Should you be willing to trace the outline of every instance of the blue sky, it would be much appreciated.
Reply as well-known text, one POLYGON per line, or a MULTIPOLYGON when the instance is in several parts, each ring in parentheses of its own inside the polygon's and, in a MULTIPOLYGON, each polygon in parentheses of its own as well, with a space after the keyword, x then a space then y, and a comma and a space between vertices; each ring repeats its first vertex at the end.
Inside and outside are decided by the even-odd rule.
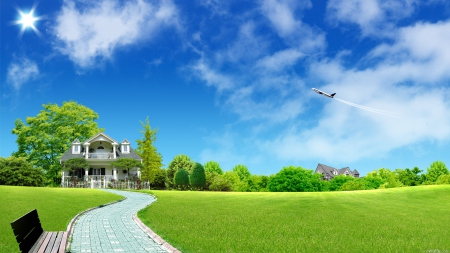
POLYGON ((98 125, 119 142, 126 138, 136 147, 136 139, 140 138, 141 123, 148 115, 152 127, 159 127, 156 145, 166 167, 176 154, 186 154, 197 162, 218 161, 225 171, 237 164, 245 164, 253 174, 273 174, 288 164, 313 169, 320 163, 339 168, 348 166, 363 174, 382 167, 393 169, 418 167, 424 170, 434 161, 441 160, 450 165, 450 2, 443 0, 422 1, 412 0, 345 0, 313 1, 291 0, 232 1, 209 0, 199 1, 141 0, 111 1, 1 1, 0 156, 7 157, 17 149, 15 135, 11 134, 15 119, 38 115, 44 104, 73 100, 99 113, 98 125), (336 94, 336 98, 395 114, 390 116, 356 108, 313 92, 312 87, 336 94), (32 27, 22 30, 20 11, 26 15, 31 9, 37 19, 32 27))

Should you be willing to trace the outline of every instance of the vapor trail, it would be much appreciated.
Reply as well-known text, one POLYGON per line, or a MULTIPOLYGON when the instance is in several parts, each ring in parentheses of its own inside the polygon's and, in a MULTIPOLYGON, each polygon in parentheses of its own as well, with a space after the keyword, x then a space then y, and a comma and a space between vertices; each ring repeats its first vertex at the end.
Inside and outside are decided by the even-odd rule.
POLYGON ((360 109, 375 113, 381 114, 387 116, 393 117, 397 117, 400 115, 391 112, 377 109, 365 106, 364 106, 347 101, 337 98, 333 98, 336 100, 343 103, 360 109))

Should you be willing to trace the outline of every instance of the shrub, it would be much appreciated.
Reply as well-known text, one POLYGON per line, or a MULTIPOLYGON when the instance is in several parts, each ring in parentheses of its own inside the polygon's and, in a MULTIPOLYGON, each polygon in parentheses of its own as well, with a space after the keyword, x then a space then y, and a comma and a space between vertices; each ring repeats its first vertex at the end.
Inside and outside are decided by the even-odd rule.
POLYGON ((156 173, 154 177, 153 184, 152 182, 151 186, 153 189, 157 189, 161 190, 165 189, 165 180, 167 175, 167 171, 168 170, 159 168, 156 172, 156 173))
POLYGON ((189 176, 185 169, 180 169, 175 173, 174 180, 174 184, 180 187, 181 191, 182 190, 186 189, 189 184, 189 176))
POLYGON ((230 181, 221 175, 218 175, 214 180, 212 184, 210 185, 209 189, 212 191, 231 191, 233 190, 233 186, 231 182, 232 181, 230 181))
POLYGON ((203 167, 200 163, 196 163, 189 177, 189 180, 191 187, 199 189, 204 187, 206 184, 206 178, 205 171, 203 167))
POLYGON ((430 168, 427 168, 426 179, 427 181, 436 182, 437 179, 442 175, 448 175, 449 173, 449 172, 445 164, 446 163, 444 163, 440 161, 434 161, 430 166, 430 168))
POLYGON ((450 175, 440 175, 437 180, 436 183, 437 184, 450 184, 450 175))
POLYGON ((0 158, 0 185, 26 186, 44 186, 45 180, 45 175, 44 171, 40 168, 35 168, 27 161, 25 157, 11 157, 7 158, 0 158))
POLYGON ((188 175, 190 173, 195 163, 191 159, 189 156, 181 154, 174 157, 173 159, 170 163, 167 170, 167 176, 166 187, 170 189, 174 187, 174 181, 173 181, 175 174, 178 170, 182 168, 187 171, 188 175))
POLYGON ((271 178, 267 186, 270 191, 275 192, 312 192, 321 190, 322 184, 320 179, 321 175, 320 174, 316 174, 311 170, 307 170, 300 167, 288 166, 290 167, 285 167, 279 172, 271 178))
POLYGON ((362 180, 349 180, 342 185, 340 189, 342 191, 349 191, 360 190, 364 190, 365 188, 365 186, 362 180))
POLYGON ((355 178, 351 176, 341 175, 337 175, 339 176, 335 176, 332 180, 330 180, 329 190, 332 191, 338 191, 340 190, 342 185, 349 181, 355 180, 355 178))

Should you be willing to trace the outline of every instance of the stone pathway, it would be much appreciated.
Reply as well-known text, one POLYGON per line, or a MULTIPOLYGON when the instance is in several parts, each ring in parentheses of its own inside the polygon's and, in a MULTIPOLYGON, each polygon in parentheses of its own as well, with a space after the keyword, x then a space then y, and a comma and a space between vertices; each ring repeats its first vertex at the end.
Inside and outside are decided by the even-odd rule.
POLYGON ((138 253, 151 252, 167 252, 167 249, 157 243, 151 238, 133 221, 132 216, 140 210, 155 201, 153 197, 147 194, 112 190, 105 190, 128 198, 120 202, 90 211, 80 216, 75 224, 73 232, 73 240, 71 243, 71 253, 89 252, 96 253, 134 252, 138 253))

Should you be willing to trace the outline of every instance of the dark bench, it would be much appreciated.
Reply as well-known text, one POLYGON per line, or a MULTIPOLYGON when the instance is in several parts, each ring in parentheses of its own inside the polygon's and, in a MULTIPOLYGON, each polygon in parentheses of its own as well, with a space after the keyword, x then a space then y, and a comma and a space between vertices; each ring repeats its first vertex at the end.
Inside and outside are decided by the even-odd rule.
POLYGON ((37 210, 35 209, 21 217, 11 223, 12 228, 20 249, 22 253, 30 252, 37 253, 64 253, 67 241, 67 232, 45 232, 42 228, 38 215, 37 210))

